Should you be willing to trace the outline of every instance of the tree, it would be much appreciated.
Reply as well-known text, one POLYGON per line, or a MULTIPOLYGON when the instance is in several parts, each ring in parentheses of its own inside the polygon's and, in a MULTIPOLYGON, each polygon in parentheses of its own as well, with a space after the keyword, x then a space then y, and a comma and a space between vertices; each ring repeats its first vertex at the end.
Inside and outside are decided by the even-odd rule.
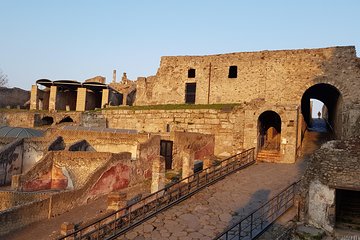
POLYGON ((6 74, 4 74, 0 69, 0 87, 2 87, 6 86, 8 82, 8 78, 6 74))

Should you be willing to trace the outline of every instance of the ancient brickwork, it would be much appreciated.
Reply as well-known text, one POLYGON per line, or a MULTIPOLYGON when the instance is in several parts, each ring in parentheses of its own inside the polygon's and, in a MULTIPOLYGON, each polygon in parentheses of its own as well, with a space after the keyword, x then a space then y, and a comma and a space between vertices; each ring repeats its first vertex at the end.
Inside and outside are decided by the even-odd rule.
POLYGON ((304 214, 307 214, 307 221, 316 226, 331 232, 335 226, 336 210, 336 200, 335 195, 336 189, 348 189, 358 191, 360 190, 360 161, 359 154, 360 138, 358 137, 343 141, 331 141, 326 143, 318 150, 314 153, 310 161, 304 177, 303 178, 303 199, 302 210, 304 214))
POLYGON ((149 137, 148 134, 136 134, 116 133, 99 131, 71 130, 53 129, 50 131, 48 131, 48 138, 54 138, 61 135, 67 147, 77 142, 85 139, 97 152, 108 152, 112 153, 127 152, 131 152, 133 158, 137 158, 139 144, 147 141, 149 137))
POLYGON ((31 202, 24 205, 19 205, 1 212, 0 213, 0 222, 2 223, 0 227, 0 235, 2 235, 26 225, 44 219, 48 218, 49 210, 50 198, 40 200, 31 202))
POLYGON ((359 154, 360 138, 358 137, 343 141, 331 141, 324 144, 319 150, 315 152, 309 164, 306 174, 306 181, 309 182, 316 179, 325 185, 335 188, 341 188, 360 189, 360 161, 359 154))
POLYGON ((183 131, 208 134, 215 134, 215 154, 219 155, 223 154, 229 156, 230 154, 241 150, 244 139, 244 135, 242 126, 244 113, 243 111, 226 111, 211 109, 188 109, 184 110, 110 110, 102 111, 108 122, 108 127, 112 128, 129 129, 136 129, 140 131, 155 133, 159 133, 166 132, 167 128, 167 124, 169 124, 170 131, 183 131))
POLYGON ((259 103, 256 102, 236 107, 232 110, 204 109, 166 110, 107 110, 102 112, 111 128, 136 129, 140 131, 158 133, 165 133, 170 127, 170 131, 193 132, 193 133, 212 134, 215 136, 215 147, 214 154, 220 156, 229 156, 247 148, 257 147, 258 133, 258 118, 261 113, 268 110, 272 110, 278 113, 281 118, 281 157, 280 162, 288 162, 290 163, 295 161, 297 145, 297 127, 299 112, 296 106, 289 107, 265 105, 261 102, 259 103))
POLYGON ((34 114, 27 111, 18 111, 14 110, 16 111, 0 111, 0 125, 5 125, 15 127, 33 127, 34 125, 34 114))
POLYGON ((1 198, 0 207, 0 212, 16 206, 21 205, 25 203, 31 202, 44 199, 48 197, 49 197, 50 193, 28 193, 9 191, 0 191, 0 200, 1 198))
POLYGON ((356 92, 349 86, 358 85, 359 69, 354 47, 337 47, 333 48, 295 50, 289 50, 234 53, 204 56, 186 56, 162 57, 159 69, 156 76, 150 99, 143 99, 141 93, 138 93, 137 105, 176 103, 184 103, 185 83, 190 82, 195 82, 199 85, 197 90, 197 103, 201 104, 212 103, 231 103, 247 101, 259 98, 263 98, 267 102, 273 104, 300 104, 300 100, 303 93, 310 85, 320 82, 332 82, 340 89, 346 90, 346 97, 358 98, 356 92), (237 78, 228 78, 229 66, 237 66, 237 78), (195 78, 188 78, 188 68, 197 69, 195 78), (209 75, 210 73, 210 101, 207 100, 209 75))
MULTIPOLYGON (((214 135, 207 134, 209 135, 195 133, 175 132, 174 135, 174 139, 173 162, 173 169, 177 170, 181 170, 183 167, 183 160, 185 156, 183 155, 191 154, 193 160, 203 160, 210 157, 214 155, 215 141, 214 135)), ((192 163, 191 166, 195 163, 192 163)))
POLYGON ((338 89, 341 94, 341 98, 337 107, 341 109, 337 120, 338 124, 346 126, 341 133, 340 129, 338 135, 351 136, 355 122, 360 115, 360 110, 358 89, 360 89, 360 61, 356 56, 355 47, 335 47, 331 48, 251 52, 234 53, 204 56, 188 56, 162 57, 159 69, 156 76, 138 80, 137 85, 136 105, 177 104, 185 104, 185 91, 187 83, 196 83, 196 104, 221 103, 243 103, 262 98, 266 104, 274 106, 278 105, 289 106, 300 106, 303 94, 310 87, 319 83, 327 83, 338 89), (237 66, 236 77, 229 78, 229 66, 237 66), (188 77, 188 72, 190 68, 195 69, 195 78, 188 77))

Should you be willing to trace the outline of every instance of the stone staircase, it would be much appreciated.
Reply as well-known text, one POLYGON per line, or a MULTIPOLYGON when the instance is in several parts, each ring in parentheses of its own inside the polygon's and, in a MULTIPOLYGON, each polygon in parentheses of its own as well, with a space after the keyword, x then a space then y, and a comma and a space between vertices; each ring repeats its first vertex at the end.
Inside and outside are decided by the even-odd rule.
POLYGON ((261 149, 257 154, 257 161, 264 162, 278 162, 280 159, 280 152, 277 150, 271 150, 261 149))

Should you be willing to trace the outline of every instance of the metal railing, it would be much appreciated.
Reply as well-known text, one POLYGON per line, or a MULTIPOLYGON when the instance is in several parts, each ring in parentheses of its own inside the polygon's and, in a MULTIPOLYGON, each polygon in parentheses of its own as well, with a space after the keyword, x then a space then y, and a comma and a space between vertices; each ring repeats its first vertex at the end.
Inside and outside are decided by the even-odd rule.
POLYGON ((255 163, 254 154, 254 148, 250 149, 221 161, 218 165, 209 167, 198 172, 152 194, 143 198, 139 201, 129 205, 121 209, 111 213, 92 223, 82 227, 67 235, 57 239, 114 239, 159 213, 164 210, 188 198, 203 188, 212 184, 230 174, 255 163))
POLYGON ((248 215, 235 224, 228 228, 222 233, 215 237, 214 239, 229 240, 231 239, 248 240, 254 239, 258 237, 279 217, 283 214, 290 208, 294 205, 294 200, 297 188, 299 181, 295 182, 282 191, 277 195, 248 215))

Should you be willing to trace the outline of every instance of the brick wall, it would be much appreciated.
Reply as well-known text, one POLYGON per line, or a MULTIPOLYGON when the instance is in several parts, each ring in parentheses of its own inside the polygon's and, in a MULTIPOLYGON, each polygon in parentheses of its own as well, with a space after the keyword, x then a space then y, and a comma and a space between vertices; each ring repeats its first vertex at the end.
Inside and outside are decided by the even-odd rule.
POLYGON ((241 150, 243 146, 244 136, 242 124, 244 113, 242 110, 226 111, 211 109, 185 109, 181 110, 105 110, 101 112, 106 118, 108 123, 108 127, 112 128, 129 129, 136 129, 139 131, 154 133, 162 133, 166 132, 168 123, 171 131, 183 131, 208 134, 215 134, 215 154, 219 155, 220 154, 229 155, 237 151, 241 150))
POLYGON ((137 86, 136 105, 179 104, 185 103, 185 89, 186 83, 196 83, 196 104, 221 103, 239 103, 250 102, 257 99, 262 99, 270 106, 282 105, 289 105, 300 106, 302 96, 307 89, 315 84, 322 83, 330 84, 340 91, 341 96, 335 121, 337 127, 336 131, 339 138, 353 136, 352 128, 360 115, 360 97, 357 89, 360 89, 360 59, 356 57, 355 47, 349 47, 336 47, 316 49, 247 52, 202 56, 184 56, 162 57, 159 70, 155 76, 137 80, 137 86), (229 66, 237 66, 237 78, 228 78, 229 66), (190 68, 196 69, 196 78, 188 78, 188 72, 190 68))

